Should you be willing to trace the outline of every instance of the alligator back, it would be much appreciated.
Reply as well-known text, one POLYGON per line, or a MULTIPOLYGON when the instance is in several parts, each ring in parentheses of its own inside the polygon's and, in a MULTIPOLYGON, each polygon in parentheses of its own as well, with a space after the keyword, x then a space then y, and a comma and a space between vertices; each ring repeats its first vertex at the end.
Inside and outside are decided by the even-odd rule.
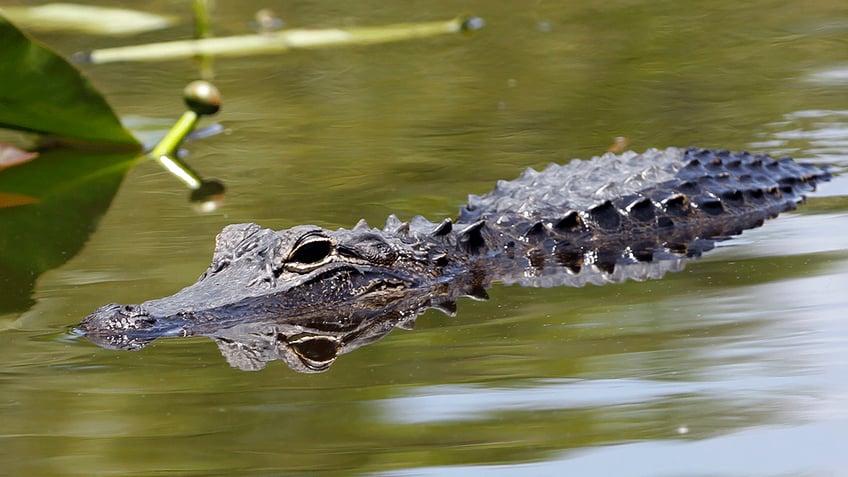
POLYGON ((654 262, 667 258, 696 256, 713 247, 714 242, 762 224, 764 220, 796 207, 805 192, 814 189, 817 180, 828 180, 829 172, 809 164, 799 163, 787 158, 775 160, 767 156, 721 150, 668 148, 664 150, 651 149, 641 154, 629 152, 620 155, 608 154, 585 161, 577 160, 565 165, 552 164, 543 171, 527 170, 514 181, 500 181, 492 192, 482 196, 470 196, 467 206, 461 209, 459 223, 485 223, 491 229, 485 236, 490 248, 518 242, 524 248, 534 274, 517 268, 511 273, 502 273, 501 281, 533 286, 580 285, 579 273, 590 263, 598 273, 583 273, 583 280, 598 283, 650 277, 626 272, 620 277, 613 276, 617 267, 621 275, 626 264, 654 262), (572 271, 571 276, 550 268, 554 264, 572 271))

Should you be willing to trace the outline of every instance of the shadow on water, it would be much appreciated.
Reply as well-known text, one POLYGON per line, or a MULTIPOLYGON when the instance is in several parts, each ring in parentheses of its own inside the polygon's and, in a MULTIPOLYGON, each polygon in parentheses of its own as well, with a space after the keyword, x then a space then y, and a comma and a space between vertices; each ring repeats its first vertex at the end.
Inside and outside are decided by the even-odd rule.
MULTIPOLYGON (((136 337, 140 352, 110 352, 64 333, 99 304, 168 295, 196 278, 207 262, 214 235, 226 224, 255 221, 279 230, 312 220, 332 230, 363 216, 375 224, 390 213, 450 216, 468 192, 479 193, 524 167, 598 153, 613 135, 628 135, 636 148, 691 144, 761 151, 845 168, 845 83, 808 82, 807 71, 828 71, 842 53, 844 5, 837 0, 819 0, 795 7, 764 2, 720 2, 703 6, 649 2, 480 3, 481 11, 466 4, 438 3, 426 12, 402 3, 301 3, 282 13, 288 25, 337 24, 340 17, 360 24, 472 8, 490 21, 491 28, 471 41, 436 48, 404 45, 268 59, 220 61, 218 84, 232 101, 221 120, 229 132, 194 149, 199 168, 233 185, 225 208, 199 217, 189 209, 171 179, 150 161, 132 169, 115 199, 80 197, 70 215, 111 208, 95 235, 96 218, 63 218, 61 204, 50 204, 37 227, 15 209, 38 211, 34 204, 2 210, 2 269, 22 293, 0 295, 3 309, 22 310, 36 304, 0 335, 0 468, 11 475, 617 475, 633 477, 664 475, 840 475, 845 468, 846 370, 848 259, 845 246, 848 178, 838 173, 795 212, 718 246, 702 259, 663 279, 579 288, 529 288, 492 284, 489 302, 460 298, 458 319, 421 311, 431 304, 450 315, 453 301, 383 302, 379 319, 368 308, 346 313, 303 312, 297 324, 254 318, 222 329, 173 327, 167 336, 196 336, 184 339, 136 337), (7 232, 5 217, 33 233, 7 232), (219 351, 237 368, 264 370, 247 374, 226 365, 219 351), (37 253, 37 240, 55 244, 37 253)), ((167 117, 173 111, 172 96, 197 69, 191 64, 93 66, 89 71, 123 112, 167 117)), ((245 11, 267 6, 257 2, 219 2, 226 31, 242 31, 245 11)), ((100 46, 80 35, 52 37, 69 52, 100 46)), ((101 162, 114 170, 104 190, 115 188, 128 169, 123 159, 101 162)), ((155 37, 185 37, 188 26, 155 37)))

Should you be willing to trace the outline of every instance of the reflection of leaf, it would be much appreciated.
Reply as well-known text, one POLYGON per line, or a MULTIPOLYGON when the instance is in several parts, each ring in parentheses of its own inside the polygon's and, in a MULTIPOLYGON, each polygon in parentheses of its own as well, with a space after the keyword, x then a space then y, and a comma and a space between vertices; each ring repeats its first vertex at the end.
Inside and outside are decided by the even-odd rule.
POLYGON ((27 162, 38 156, 38 153, 24 151, 13 146, 12 145, 0 143, 0 170, 9 167, 27 162))
POLYGON ((0 98, 0 127, 50 134, 85 141, 121 144, 137 147, 137 140, 124 127, 100 93, 66 60, 50 50, 28 38, 6 19, 0 16, 0 98))
POLYGON ((35 281, 41 273, 65 263, 81 249, 100 217, 110 204, 126 172, 135 162, 136 154, 95 154, 59 149, 42 152, 37 160, 0 171, 0 203, 7 197, 14 201, 31 201, 25 206, 0 208, 0 283, 3 291, 0 295, 0 314, 11 310, 20 311, 31 305, 31 294, 35 281))
POLYGON ((65 3, 52 3, 44 5, 25 7, 5 7, 0 9, 7 17, 27 28, 42 30, 75 31, 84 33, 109 35, 132 34, 169 27, 173 22, 173 18, 140 11, 65 3))
POLYGON ((30 204, 37 203, 40 201, 38 199, 25 195, 21 194, 0 192, 0 208, 13 207, 30 204))

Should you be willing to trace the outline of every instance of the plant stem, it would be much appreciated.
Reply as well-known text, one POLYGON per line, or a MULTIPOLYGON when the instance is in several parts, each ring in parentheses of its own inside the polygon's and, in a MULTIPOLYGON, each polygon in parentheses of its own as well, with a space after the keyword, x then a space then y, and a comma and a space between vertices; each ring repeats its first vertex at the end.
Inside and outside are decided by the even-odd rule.
POLYGON ((167 42, 96 50, 75 57, 84 59, 96 64, 120 61, 156 61, 180 59, 200 55, 231 56, 242 56, 252 54, 266 54, 286 52, 293 49, 317 48, 344 45, 362 45, 405 40, 459 32, 475 28, 483 22, 476 18, 461 17, 446 21, 395 24, 384 26, 341 29, 291 29, 257 35, 248 35, 167 42))

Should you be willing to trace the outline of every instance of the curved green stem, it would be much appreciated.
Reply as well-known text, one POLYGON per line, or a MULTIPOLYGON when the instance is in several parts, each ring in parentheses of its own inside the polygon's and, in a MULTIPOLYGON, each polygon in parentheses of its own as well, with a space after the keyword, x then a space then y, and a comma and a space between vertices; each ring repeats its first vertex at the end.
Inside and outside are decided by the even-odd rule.
POLYGON ((172 156, 187 135, 191 133, 199 120, 199 115, 191 110, 187 110, 172 127, 165 136, 149 154, 155 158, 165 155, 172 156))
POLYGON ((155 160, 167 170, 187 185, 193 190, 199 189, 203 179, 186 164, 177 158, 176 150, 188 134, 192 132, 199 119, 199 115, 190 110, 184 113, 165 136, 148 155, 155 160))

